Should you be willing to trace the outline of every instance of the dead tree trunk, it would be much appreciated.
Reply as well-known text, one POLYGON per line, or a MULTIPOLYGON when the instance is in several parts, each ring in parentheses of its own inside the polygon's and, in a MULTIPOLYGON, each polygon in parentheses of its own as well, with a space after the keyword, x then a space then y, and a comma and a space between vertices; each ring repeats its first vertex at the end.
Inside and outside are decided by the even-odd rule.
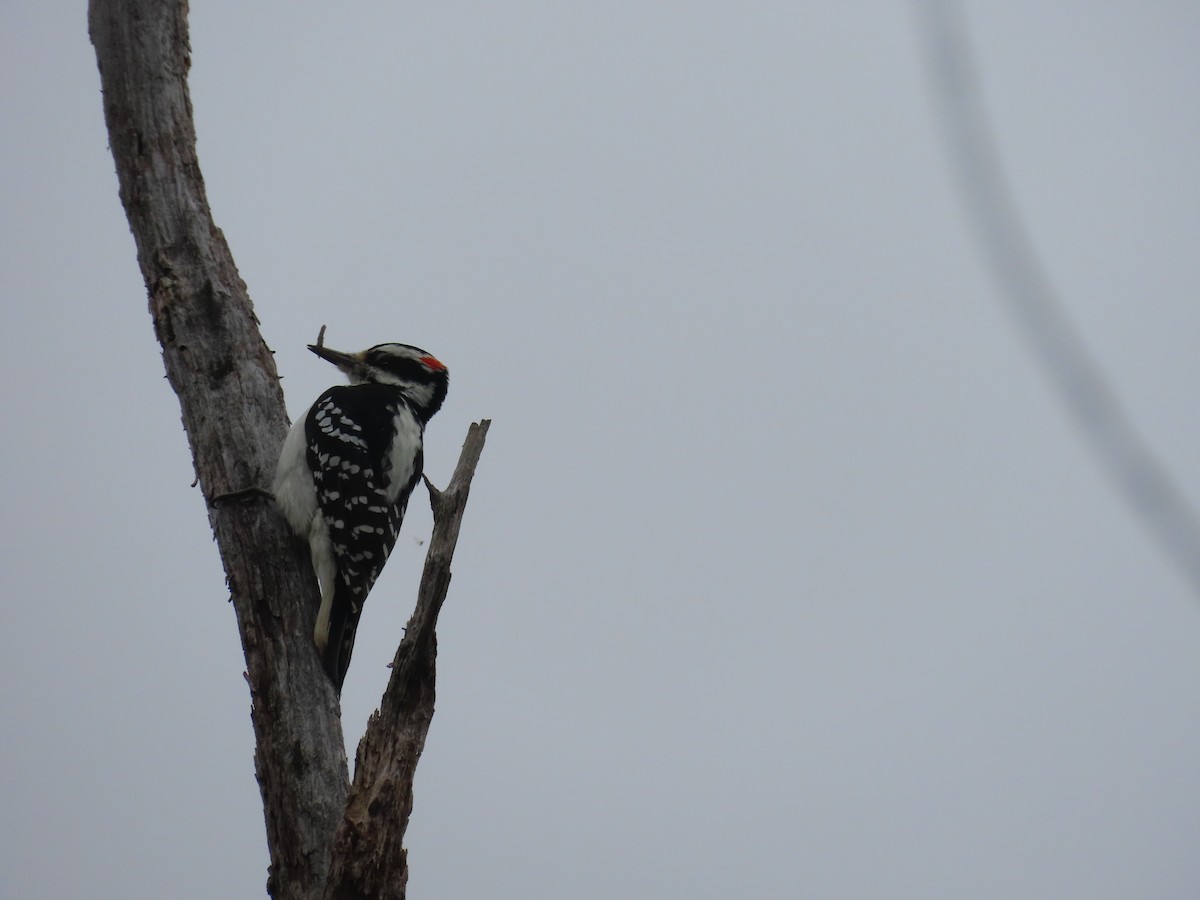
MULTIPOLYGON (((267 890, 278 900, 313 900, 323 897, 403 898, 407 874, 401 842, 411 806, 411 780, 433 710, 434 623, 449 580, 449 561, 462 513, 461 504, 435 504, 435 532, 425 579, 442 586, 435 603, 426 599, 424 583, 414 622, 397 655, 396 671, 362 746, 381 749, 367 765, 360 761, 355 786, 349 784, 338 702, 312 644, 318 597, 306 549, 291 537, 268 495, 242 490, 267 487, 288 423, 276 368, 223 235, 213 223, 196 154, 194 127, 187 83, 190 60, 186 0, 90 0, 89 28, 101 75, 105 117, 123 203, 134 239, 169 382, 178 395, 200 487, 226 572, 244 650, 256 744, 255 762, 264 808, 271 864, 267 890), (403 757, 399 780, 390 768, 395 753, 403 757)), ((459 470, 444 497, 465 499, 487 428, 473 428, 459 470)))

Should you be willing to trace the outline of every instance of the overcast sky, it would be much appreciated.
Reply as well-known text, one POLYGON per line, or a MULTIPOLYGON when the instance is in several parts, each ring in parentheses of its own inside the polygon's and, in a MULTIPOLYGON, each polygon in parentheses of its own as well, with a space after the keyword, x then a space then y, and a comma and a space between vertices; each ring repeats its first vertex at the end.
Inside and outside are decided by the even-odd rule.
MULTIPOLYGON (((431 350, 451 368, 450 398, 427 432, 427 473, 446 481, 470 420, 492 418, 440 627, 439 695, 408 834, 413 898, 1182 898, 1200 894, 1200 600, 1127 510, 1010 326, 966 225, 939 133, 916 16, 908 3, 250 3, 192 3, 192 95, 209 198, 248 285, 295 417, 337 374, 303 349, 323 323, 339 350, 401 340, 431 350)), ((0 896, 65 898, 262 897, 267 859, 240 645, 178 415, 155 342, 107 145, 83 2, 0 5, 0 295, 4 300, 2 508, 6 651, 0 655, 0 896)), ((1057 1, 966 6, 984 91, 1017 201, 1064 301, 1148 441, 1200 505, 1200 303, 1200 5, 1057 1)), ((348 743, 356 745, 412 605, 430 516, 420 497, 366 609, 342 703, 348 743)))

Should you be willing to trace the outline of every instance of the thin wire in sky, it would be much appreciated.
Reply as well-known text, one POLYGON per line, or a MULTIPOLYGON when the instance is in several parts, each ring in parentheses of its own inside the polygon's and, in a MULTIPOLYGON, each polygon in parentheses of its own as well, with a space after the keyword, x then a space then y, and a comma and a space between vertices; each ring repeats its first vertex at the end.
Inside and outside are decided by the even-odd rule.
POLYGON ((1134 426, 1101 369, 1075 330, 1028 235, 1012 197, 984 109, 969 43, 957 4, 950 0, 918 0, 931 75, 947 146, 959 179, 960 195, 1005 306, 1068 413, 1120 491, 1155 540, 1200 594, 1200 517, 1134 426))

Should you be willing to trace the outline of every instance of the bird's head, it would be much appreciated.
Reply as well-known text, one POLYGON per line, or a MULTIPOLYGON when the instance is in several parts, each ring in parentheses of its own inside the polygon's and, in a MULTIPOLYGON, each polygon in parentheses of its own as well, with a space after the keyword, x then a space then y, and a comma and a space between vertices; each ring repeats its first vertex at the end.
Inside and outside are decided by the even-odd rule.
POLYGON ((307 345, 312 352, 335 365, 348 375, 351 384, 373 383, 393 386, 399 388, 419 416, 426 421, 440 409, 446 397, 448 389, 448 368, 427 351, 410 345, 398 343, 383 343, 357 353, 346 353, 335 351, 321 345, 307 345))

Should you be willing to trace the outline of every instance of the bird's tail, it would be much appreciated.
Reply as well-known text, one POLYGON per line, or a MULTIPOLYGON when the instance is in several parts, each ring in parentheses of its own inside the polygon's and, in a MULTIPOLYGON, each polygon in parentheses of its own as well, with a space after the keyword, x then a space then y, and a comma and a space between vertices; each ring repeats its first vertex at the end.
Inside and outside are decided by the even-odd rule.
POLYGON ((327 637, 322 655, 322 664, 339 696, 349 666, 361 610, 358 604, 344 597, 335 596, 330 609, 327 637))

